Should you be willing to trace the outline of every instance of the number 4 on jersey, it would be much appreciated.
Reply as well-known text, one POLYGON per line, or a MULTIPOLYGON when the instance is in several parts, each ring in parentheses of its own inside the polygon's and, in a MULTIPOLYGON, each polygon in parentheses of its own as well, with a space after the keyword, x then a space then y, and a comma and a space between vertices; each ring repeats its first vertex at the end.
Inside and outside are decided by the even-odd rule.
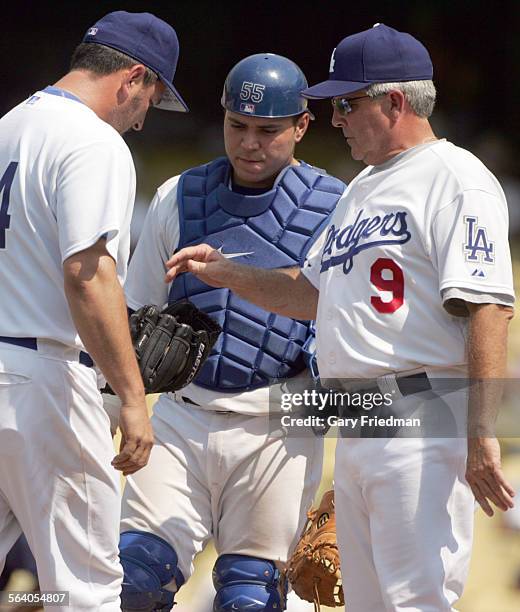
POLYGON ((18 162, 11 162, 0 180, 0 194, 2 194, 2 198, 0 208, 0 250, 6 247, 6 232, 10 226, 10 216, 8 213, 10 193, 11 187, 18 164, 18 162))

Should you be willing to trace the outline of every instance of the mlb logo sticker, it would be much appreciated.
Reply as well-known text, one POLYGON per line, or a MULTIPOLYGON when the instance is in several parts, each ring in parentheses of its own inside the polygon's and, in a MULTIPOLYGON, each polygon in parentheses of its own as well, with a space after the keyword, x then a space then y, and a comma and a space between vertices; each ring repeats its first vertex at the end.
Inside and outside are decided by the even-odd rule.
POLYGON ((26 104, 29 105, 34 105, 39 99, 40 101, 40 97, 36 95, 32 95, 27 101, 26 104))
POLYGON ((92 27, 88 29, 87 35, 95 36, 97 33, 98 32, 98 28, 96 27, 92 27))
POLYGON ((242 112, 249 113, 251 114, 255 112, 255 105, 251 103, 241 103, 240 106, 240 111, 242 112))

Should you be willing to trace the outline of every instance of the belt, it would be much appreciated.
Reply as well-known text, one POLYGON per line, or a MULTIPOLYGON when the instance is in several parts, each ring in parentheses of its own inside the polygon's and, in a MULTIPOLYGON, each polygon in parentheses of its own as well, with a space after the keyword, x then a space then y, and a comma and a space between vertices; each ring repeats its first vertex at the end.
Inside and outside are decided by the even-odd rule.
MULTIPOLYGON (((0 342, 26 348, 37 351, 38 349, 38 342, 37 338, 23 337, 12 337, 0 336, 0 342)), ((94 363, 92 359, 89 354, 84 351, 79 351, 78 361, 83 365, 89 367, 93 367, 94 363)))
POLYGON ((433 389, 425 371, 415 371, 414 373, 408 374, 393 373, 370 379, 325 379, 321 382, 323 387, 339 392, 354 393, 368 393, 381 392, 396 393, 402 396, 407 396, 433 389))
MULTIPOLYGON (((181 398, 180 398, 184 403, 199 407, 201 405, 196 402, 185 396, 181 396, 181 398)), ((211 411, 215 413, 216 414, 233 414, 234 412, 233 411, 216 409, 211 411)))
MULTIPOLYGON (((391 393, 396 390, 404 397, 431 390, 432 388, 431 384, 425 371, 406 375, 393 374, 381 377, 376 380, 365 381, 368 383, 365 387, 361 384, 355 388, 349 390, 348 386, 334 389, 347 394, 356 393, 366 394, 383 393, 391 393)), ((346 407, 338 405, 334 403, 328 403, 320 415, 326 419, 330 416, 344 416, 348 413, 353 414, 363 413, 364 409, 360 406, 356 407, 350 406, 346 407)), ((314 432, 318 436, 325 436, 331 426, 326 424, 322 426, 316 425, 311 426, 314 432)))
MULTIPOLYGON (((422 371, 411 374, 396 374, 388 375, 378 378, 376 385, 367 387, 361 392, 369 394, 380 393, 394 395, 393 399, 398 401, 400 395, 406 397, 432 390, 432 386, 426 373, 422 371)), ((393 404, 374 406, 369 413, 365 413, 363 408, 359 406, 340 406, 338 412, 341 417, 357 416, 361 413, 378 417, 407 417, 415 411, 415 406, 403 406, 394 411, 393 404)), ((375 421, 372 424, 369 420, 367 424, 362 424, 355 437, 368 438, 392 438, 400 434, 401 425, 381 425, 375 421)), ((340 437, 352 437, 353 430, 348 427, 340 426, 340 437)))
POLYGON ((433 389, 427 375, 425 372, 418 373, 404 376, 396 376, 395 381, 398 388, 402 395, 403 396, 407 396, 427 391, 433 389))
POLYGON ((189 398, 185 396, 182 396, 181 398, 184 403, 190 404, 195 406, 199 406, 201 405, 195 402, 189 398))

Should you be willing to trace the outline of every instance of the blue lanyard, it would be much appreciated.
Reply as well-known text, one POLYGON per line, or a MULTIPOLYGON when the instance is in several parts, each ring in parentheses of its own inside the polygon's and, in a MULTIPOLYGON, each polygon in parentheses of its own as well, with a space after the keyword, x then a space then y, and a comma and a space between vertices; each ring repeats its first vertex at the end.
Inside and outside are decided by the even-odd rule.
POLYGON ((42 90, 45 93, 61 97, 64 97, 78 102, 82 104, 84 103, 76 96, 66 91, 56 87, 52 86, 48 86, 42 90))

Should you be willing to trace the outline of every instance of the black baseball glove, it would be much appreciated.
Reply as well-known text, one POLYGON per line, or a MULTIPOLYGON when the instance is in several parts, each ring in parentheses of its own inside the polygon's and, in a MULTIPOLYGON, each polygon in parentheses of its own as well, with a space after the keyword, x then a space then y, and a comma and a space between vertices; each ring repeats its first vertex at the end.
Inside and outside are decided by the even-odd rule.
POLYGON ((180 301, 166 307, 161 311, 156 305, 146 305, 131 315, 129 321, 132 340, 145 388, 146 394, 175 391, 189 384, 199 372, 222 330, 218 324, 188 301, 180 301))

